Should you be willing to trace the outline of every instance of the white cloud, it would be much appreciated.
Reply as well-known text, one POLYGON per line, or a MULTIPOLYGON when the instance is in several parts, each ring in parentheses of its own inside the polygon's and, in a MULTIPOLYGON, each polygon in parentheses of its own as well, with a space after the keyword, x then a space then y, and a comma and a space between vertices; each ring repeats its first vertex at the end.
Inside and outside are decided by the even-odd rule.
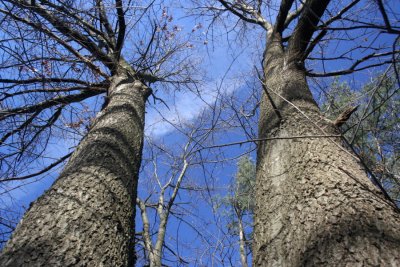
POLYGON ((199 116, 202 111, 209 106, 214 104, 219 94, 227 94, 231 93, 241 86, 241 83, 234 79, 228 79, 221 84, 220 82, 215 82, 207 84, 201 87, 199 92, 201 99, 196 91, 196 93, 190 91, 180 92, 176 92, 173 99, 167 102, 165 98, 169 109, 162 103, 158 102, 155 107, 151 106, 147 109, 145 130, 146 134, 157 138, 169 133, 174 130, 173 124, 179 121, 189 122, 199 116), (217 88, 223 88, 220 90, 217 88))

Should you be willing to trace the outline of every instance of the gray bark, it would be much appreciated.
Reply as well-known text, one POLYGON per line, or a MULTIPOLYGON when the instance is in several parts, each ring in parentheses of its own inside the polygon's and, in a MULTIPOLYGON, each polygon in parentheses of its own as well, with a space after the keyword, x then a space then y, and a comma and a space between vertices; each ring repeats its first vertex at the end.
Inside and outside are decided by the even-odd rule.
MULTIPOLYGON (((173 179, 173 175, 167 183, 162 186, 159 195, 158 203, 157 208, 157 212, 160 221, 158 227, 158 231, 155 244, 153 245, 151 238, 150 227, 147 210, 146 204, 138 198, 137 203, 140 209, 143 223, 143 236, 144 246, 146 250, 148 255, 148 259, 149 267, 159 267, 164 266, 162 263, 163 250, 165 242, 165 237, 167 229, 168 219, 178 193, 180 186, 188 168, 189 164, 186 158, 186 152, 189 147, 190 143, 189 141, 185 146, 185 155, 183 159, 183 166, 177 179, 172 194, 165 205, 165 197, 166 189, 172 185, 173 179)), ((158 182, 161 184, 157 177, 158 182)))
POLYGON ((125 73, 111 79, 109 94, 109 102, 106 108, 100 112, 87 135, 79 145, 57 180, 47 192, 31 205, 1 254, 0 266, 132 266, 134 259, 134 221, 137 179, 140 165, 143 142, 144 116, 145 102, 149 89, 140 82, 125 73))
MULTIPOLYGON (((356 158, 342 146, 340 138, 326 137, 322 138, 302 138, 268 141, 259 144, 257 167, 255 222, 253 249, 253 266, 400 266, 400 215, 384 196, 370 181, 356 158)), ((261 108, 259 130, 259 138, 320 135, 338 135, 339 131, 331 122, 323 118, 311 94, 306 81, 304 71, 282 48, 279 36, 270 39, 264 58, 265 91, 261 108)))
POLYGON ((248 267, 247 260, 246 246, 245 242, 246 242, 245 238, 245 234, 243 226, 242 218, 241 216, 237 216, 238 218, 239 237, 239 246, 240 256, 242 267, 248 267))

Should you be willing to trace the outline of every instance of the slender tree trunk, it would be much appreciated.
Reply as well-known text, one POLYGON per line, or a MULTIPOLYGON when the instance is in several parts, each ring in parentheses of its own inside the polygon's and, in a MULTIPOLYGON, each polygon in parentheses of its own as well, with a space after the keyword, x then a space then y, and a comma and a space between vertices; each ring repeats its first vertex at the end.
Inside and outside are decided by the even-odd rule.
POLYGON ((240 256, 242 267, 248 267, 247 260, 246 246, 245 242, 246 242, 245 238, 245 234, 243 226, 242 217, 237 214, 238 219, 239 237, 240 256))
POLYGON ((109 93, 109 102, 106 108, 100 112, 88 134, 79 145, 58 179, 46 193, 35 202, 30 207, 1 254, 0 266, 132 266, 134 261, 134 221, 137 179, 140 165, 143 142, 144 116, 145 102, 149 89, 140 82, 124 74, 112 78, 109 93))
MULTIPOLYGON (((255 266, 400 266, 400 216, 396 211, 370 181, 356 158, 342 146, 340 138, 316 137, 265 141, 259 144, 257 167, 255 223, 253 249, 253 262, 255 266)), ((303 69, 289 58, 282 48, 279 36, 271 39, 264 56, 265 88, 259 123, 259 138, 303 136, 339 135, 338 131, 331 122, 323 118, 308 88, 303 69)))

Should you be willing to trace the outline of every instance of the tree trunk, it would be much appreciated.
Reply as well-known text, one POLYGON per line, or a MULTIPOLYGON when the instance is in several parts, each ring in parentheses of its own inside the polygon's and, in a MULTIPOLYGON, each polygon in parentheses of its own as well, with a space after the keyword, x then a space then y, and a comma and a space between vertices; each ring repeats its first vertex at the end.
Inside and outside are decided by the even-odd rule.
POLYGON ((132 266, 134 259, 134 220, 137 182, 143 143, 144 116, 145 102, 149 89, 140 82, 125 74, 113 77, 109 91, 109 102, 106 108, 100 112, 87 135, 79 145, 58 179, 47 192, 32 204, 2 252, 0 262, 1 266, 132 266))
POLYGON ((242 216, 238 214, 237 215, 238 221, 239 239, 239 246, 240 256, 242 267, 248 267, 247 260, 246 244, 244 228, 243 227, 242 216))
MULTIPOLYGON (((345 149, 338 137, 305 138, 278 139, 261 142, 258 149, 254 240, 253 247, 253 262, 255 266, 400 266, 400 215, 370 181, 355 156, 345 149)), ((323 118, 312 96, 307 84, 303 68, 291 60, 284 50, 278 36, 278 40, 271 40, 264 56, 264 67, 265 91, 261 108, 259 127, 259 138, 267 138, 305 136, 338 135, 339 131, 331 122, 323 118)))

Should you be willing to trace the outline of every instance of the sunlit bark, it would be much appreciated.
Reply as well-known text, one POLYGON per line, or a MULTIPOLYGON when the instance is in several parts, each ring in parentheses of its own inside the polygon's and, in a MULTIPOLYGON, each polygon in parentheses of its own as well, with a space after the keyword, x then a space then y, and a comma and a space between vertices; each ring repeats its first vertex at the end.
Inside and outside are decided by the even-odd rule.
POLYGON ((141 158, 143 139, 145 100, 150 90, 137 80, 133 79, 128 73, 122 73, 112 78, 108 104, 98 115, 86 137, 82 140, 58 179, 45 194, 33 203, 4 249, 1 255, 0 266, 132 266, 134 260, 133 237, 137 179, 141 158))

